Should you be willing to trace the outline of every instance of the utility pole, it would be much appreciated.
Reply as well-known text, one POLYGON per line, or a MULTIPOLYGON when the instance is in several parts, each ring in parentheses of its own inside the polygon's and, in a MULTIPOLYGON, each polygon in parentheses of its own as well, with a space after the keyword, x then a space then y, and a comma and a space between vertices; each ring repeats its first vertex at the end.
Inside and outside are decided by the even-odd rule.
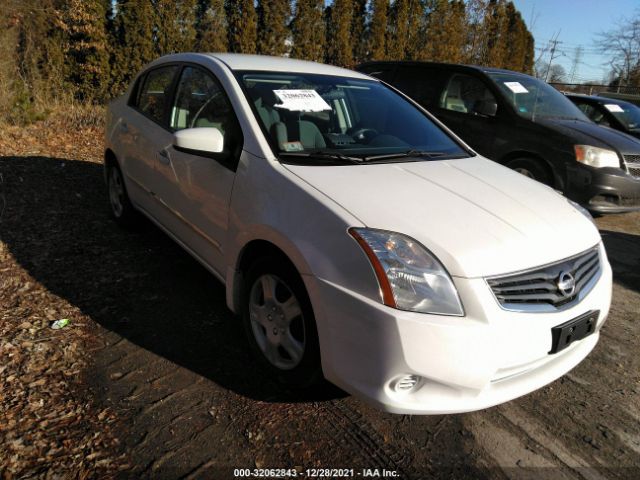
POLYGON ((583 51, 583 47, 581 45, 577 47, 576 47, 570 75, 570 83, 575 83, 574 80, 577 73, 582 56, 583 51))
MULTIPOLYGON (((545 82, 547 82, 553 60, 557 57, 554 55, 557 48, 557 45, 562 43, 564 42, 558 41, 558 37, 560 33, 560 31, 558 31, 558 32, 555 36, 550 42, 551 46, 550 53, 551 57, 550 58, 549 64, 548 64, 545 76, 545 82)), ((557 56, 559 57, 560 55, 557 56)))

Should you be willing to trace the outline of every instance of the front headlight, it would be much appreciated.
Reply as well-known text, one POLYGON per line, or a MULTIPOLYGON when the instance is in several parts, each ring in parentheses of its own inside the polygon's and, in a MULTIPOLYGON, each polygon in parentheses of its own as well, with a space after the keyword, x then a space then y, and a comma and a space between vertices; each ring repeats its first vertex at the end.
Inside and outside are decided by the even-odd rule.
POLYGON ((383 303, 396 309, 435 314, 464 316, 464 312, 456 289, 448 273, 436 257, 420 244, 408 236, 388 231, 362 228, 351 228, 349 232, 361 246, 372 264, 381 288, 383 303))
POLYGON ((604 167, 613 167, 620 168, 620 162, 618 156, 615 151, 609 150, 587 145, 574 145, 575 156, 577 161, 590 166, 599 168, 604 167))

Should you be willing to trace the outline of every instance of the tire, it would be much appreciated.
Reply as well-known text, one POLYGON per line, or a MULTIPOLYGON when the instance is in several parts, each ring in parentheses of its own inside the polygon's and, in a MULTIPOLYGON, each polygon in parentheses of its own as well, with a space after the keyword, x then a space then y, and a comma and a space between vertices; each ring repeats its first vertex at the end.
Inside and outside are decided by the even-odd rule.
POLYGON ((518 158, 507 163, 508 167, 526 176, 546 185, 551 186, 552 181, 551 176, 541 161, 529 158, 518 158))
POLYGON ((139 225, 140 215, 133 206, 129 198, 126 188, 121 170, 115 162, 110 162, 107 166, 107 184, 110 212, 117 224, 124 228, 129 230, 133 229, 139 225))
POLYGON ((301 277, 292 265, 284 259, 276 257, 264 257, 255 261, 249 269, 245 278, 242 299, 242 317, 243 325, 251 351, 258 360, 280 383, 295 389, 306 389, 319 386, 323 381, 320 359, 319 341, 312 307, 301 277))

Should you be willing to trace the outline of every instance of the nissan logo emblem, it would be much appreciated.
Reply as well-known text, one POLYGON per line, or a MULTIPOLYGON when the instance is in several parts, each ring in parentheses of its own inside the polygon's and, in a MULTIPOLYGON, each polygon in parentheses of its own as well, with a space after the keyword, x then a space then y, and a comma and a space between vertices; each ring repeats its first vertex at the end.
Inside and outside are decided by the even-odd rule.
POLYGON ((563 271, 560 274, 557 281, 557 287, 560 293, 565 297, 569 297, 573 295, 575 291, 575 280, 573 276, 570 272, 563 271))

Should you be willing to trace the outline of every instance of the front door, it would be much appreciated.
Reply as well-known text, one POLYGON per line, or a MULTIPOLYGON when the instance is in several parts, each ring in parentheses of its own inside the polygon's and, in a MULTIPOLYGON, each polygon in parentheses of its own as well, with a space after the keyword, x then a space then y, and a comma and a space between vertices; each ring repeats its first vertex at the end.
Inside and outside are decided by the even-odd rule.
POLYGON ((170 228, 190 249, 222 275, 224 275, 224 250, 227 231, 229 206, 236 168, 242 149, 242 136, 239 123, 228 98, 222 87, 210 72, 198 66, 185 66, 181 72, 170 111, 169 126, 171 131, 202 127, 217 128, 223 134, 224 148, 223 153, 198 155, 177 150, 170 143, 160 147, 157 167, 159 176, 155 191, 157 198, 173 217, 170 228))

